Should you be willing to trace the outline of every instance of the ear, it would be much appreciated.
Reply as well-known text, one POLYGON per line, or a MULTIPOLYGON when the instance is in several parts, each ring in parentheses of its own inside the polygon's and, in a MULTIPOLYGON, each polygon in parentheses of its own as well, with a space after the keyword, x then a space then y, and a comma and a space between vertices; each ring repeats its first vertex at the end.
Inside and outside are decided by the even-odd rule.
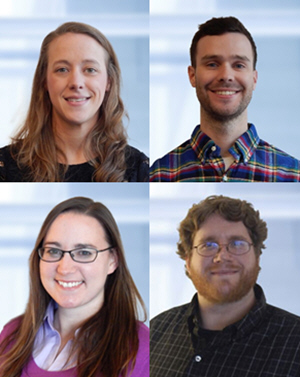
POLYGON ((185 263, 186 270, 188 273, 189 275, 190 273, 190 257, 189 256, 185 258, 185 259, 186 265, 185 263))
POLYGON ((253 80, 254 84, 253 86, 253 90, 255 90, 258 78, 258 74, 257 70, 254 70, 253 73, 253 80))
POLYGON ((188 66, 188 72, 189 80, 192 86, 195 87, 196 87, 195 71, 195 68, 192 66, 188 66))
POLYGON ((104 91, 108 92, 109 92, 109 91, 111 87, 111 81, 109 77, 108 76, 107 81, 106 90, 104 91))
POLYGON ((118 265, 118 257, 117 253, 115 249, 113 249, 109 254, 110 259, 109 262, 108 274, 111 274, 117 269, 118 265))

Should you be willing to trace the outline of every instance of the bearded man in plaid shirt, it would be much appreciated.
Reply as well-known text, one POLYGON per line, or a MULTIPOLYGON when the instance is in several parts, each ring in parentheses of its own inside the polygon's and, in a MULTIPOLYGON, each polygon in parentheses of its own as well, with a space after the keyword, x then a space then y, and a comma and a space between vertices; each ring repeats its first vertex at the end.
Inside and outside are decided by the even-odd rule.
POLYGON ((186 217, 181 223, 179 229, 180 238, 177 252, 186 264, 186 274, 192 280, 197 292, 189 304, 173 308, 155 317, 150 323, 150 375, 155 377, 300 377, 300 317, 267 304, 263 290, 256 282, 260 269, 260 257, 267 234, 267 225, 248 202, 223 196, 210 196, 190 209, 186 217))

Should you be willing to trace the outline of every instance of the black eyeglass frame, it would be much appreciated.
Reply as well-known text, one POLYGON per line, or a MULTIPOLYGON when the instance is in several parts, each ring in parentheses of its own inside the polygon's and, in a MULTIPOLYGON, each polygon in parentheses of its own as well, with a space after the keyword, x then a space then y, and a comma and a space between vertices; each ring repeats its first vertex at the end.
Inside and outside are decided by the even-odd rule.
POLYGON ((74 262, 78 263, 82 263, 86 264, 87 263, 91 263, 95 261, 98 255, 98 253, 106 251, 114 248, 115 247, 111 246, 110 247, 100 250, 95 249, 86 247, 87 248, 78 248, 67 251, 54 247, 52 248, 58 250, 61 252, 61 255, 59 259, 55 260, 52 261, 43 259, 42 255, 42 251, 46 248, 44 247, 42 247, 37 250, 38 252, 38 254, 41 260, 48 263, 54 263, 59 261, 64 257, 65 253, 69 253, 70 256, 74 262), (74 260, 74 255, 71 253, 79 250, 87 250, 96 251, 95 257, 93 260, 84 262, 85 261, 79 261, 75 259, 74 260))
POLYGON ((238 256, 243 255, 249 252, 251 248, 254 244, 242 239, 238 240, 237 239, 232 241, 227 244, 220 244, 217 242, 211 242, 213 243, 217 245, 218 245, 218 250, 215 252, 214 253, 205 255, 200 253, 199 251, 199 247, 203 245, 205 245, 205 243, 202 243, 198 245, 193 247, 193 249, 196 249, 197 254, 204 257, 211 257, 217 255, 220 251, 222 247, 226 247, 227 252, 231 254, 232 255, 238 256), (233 253, 233 252, 229 250, 229 246, 235 242, 237 241, 241 241, 245 242, 248 246, 248 250, 242 253, 233 253))

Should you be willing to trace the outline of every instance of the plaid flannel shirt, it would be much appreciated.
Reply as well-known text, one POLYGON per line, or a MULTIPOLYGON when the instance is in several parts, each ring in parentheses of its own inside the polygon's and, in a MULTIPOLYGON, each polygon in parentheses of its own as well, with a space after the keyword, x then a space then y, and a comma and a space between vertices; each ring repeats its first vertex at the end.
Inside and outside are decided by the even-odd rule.
POLYGON ((200 326, 201 322, 197 297, 195 294, 192 303, 174 308, 159 315, 150 321, 150 376, 157 377, 294 377, 300 376, 300 318, 285 311, 267 304, 261 287, 255 285, 256 304, 243 319, 221 331, 215 331, 203 330, 200 326))
POLYGON ((240 136, 229 150, 234 159, 234 161, 226 172, 225 165, 220 153, 220 148, 204 133, 200 129, 200 125, 197 126, 193 132, 191 138, 160 159, 156 160, 150 168, 150 182, 259 182, 300 182, 300 161, 260 139, 254 125, 250 124, 247 132, 240 136))

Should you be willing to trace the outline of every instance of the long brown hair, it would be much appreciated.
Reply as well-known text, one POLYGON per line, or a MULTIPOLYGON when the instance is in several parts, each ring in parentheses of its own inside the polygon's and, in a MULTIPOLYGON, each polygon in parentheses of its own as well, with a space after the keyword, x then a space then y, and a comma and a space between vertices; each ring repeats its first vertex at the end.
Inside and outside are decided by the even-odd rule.
POLYGON ((144 304, 127 267, 120 235, 117 225, 111 213, 103 204, 84 197, 75 197, 58 204, 49 214, 43 224, 30 257, 30 289, 29 300, 24 314, 21 318, 20 326, 0 344, 0 356, 3 360, 1 364, 1 377, 19 377, 24 367, 28 362, 32 354, 35 337, 40 326, 51 298, 42 285, 40 277, 40 261, 37 250, 42 246, 45 237, 52 223, 61 213, 70 212, 80 213, 93 217, 99 221, 105 231, 107 242, 113 246, 118 258, 118 267, 112 274, 108 275, 105 286, 104 303, 101 309, 84 323, 81 327, 73 345, 73 351, 76 350, 78 355, 77 368, 77 377, 96 377, 100 373, 105 377, 127 376, 134 365, 139 343, 137 325, 139 303, 144 315, 143 320, 146 320, 146 312, 144 304))
POLYGON ((121 73, 117 57, 109 41, 99 30, 87 24, 75 22, 69 22, 63 24, 45 37, 42 44, 39 58, 34 77, 30 104, 27 116, 22 127, 12 139, 12 154, 21 169, 25 169, 29 171, 28 181, 47 182, 63 181, 68 165, 63 172, 57 158, 58 154, 65 155, 55 144, 55 139, 52 127, 52 104, 46 86, 46 80, 48 61, 48 52, 49 46, 54 39, 67 33, 74 33, 87 35, 94 39, 104 48, 108 55, 107 64, 107 70, 110 88, 106 93, 100 109, 98 121, 87 137, 85 152, 86 157, 95 168, 93 180, 99 182, 116 182, 123 181, 126 168, 125 159, 125 148, 127 144, 127 135, 121 118, 126 115, 123 103, 120 97, 121 73))

